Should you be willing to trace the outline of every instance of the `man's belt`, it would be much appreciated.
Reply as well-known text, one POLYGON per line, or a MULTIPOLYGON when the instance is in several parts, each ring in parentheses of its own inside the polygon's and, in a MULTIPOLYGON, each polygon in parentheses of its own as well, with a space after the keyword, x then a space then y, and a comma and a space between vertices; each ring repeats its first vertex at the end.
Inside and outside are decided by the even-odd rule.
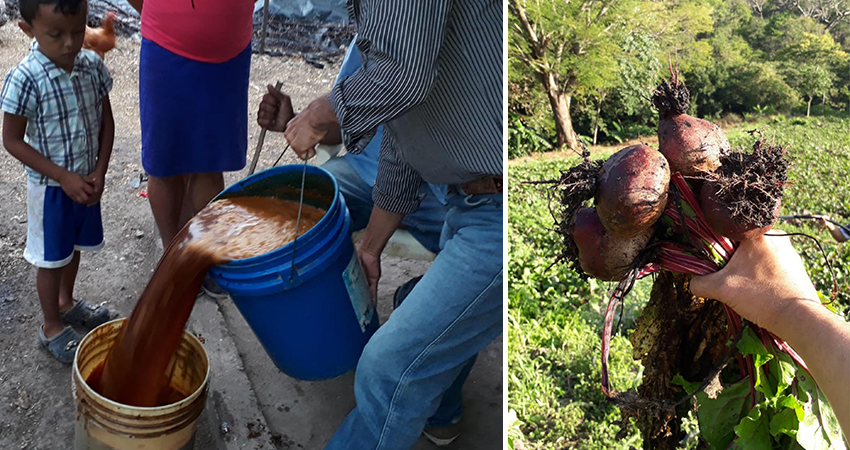
POLYGON ((503 178, 500 176, 488 176, 476 180, 461 184, 459 187, 466 195, 476 195, 501 193, 503 189, 503 178))

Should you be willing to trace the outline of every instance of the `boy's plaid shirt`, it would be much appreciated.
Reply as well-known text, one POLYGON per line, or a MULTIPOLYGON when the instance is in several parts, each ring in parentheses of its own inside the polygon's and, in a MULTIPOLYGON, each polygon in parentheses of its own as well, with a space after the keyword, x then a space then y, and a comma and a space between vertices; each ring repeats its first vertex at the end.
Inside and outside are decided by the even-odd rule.
MULTIPOLYGON (((99 146, 99 135, 102 117, 102 100, 112 88, 113 81, 101 58, 92 51, 83 49, 77 56, 71 74, 59 68, 38 50, 37 44, 34 40, 31 53, 7 74, 0 97, 0 111, 27 117, 26 142, 56 164, 81 175, 87 175, 95 169, 99 146)), ((27 167, 29 181, 43 185, 58 186, 58 183, 27 167)))

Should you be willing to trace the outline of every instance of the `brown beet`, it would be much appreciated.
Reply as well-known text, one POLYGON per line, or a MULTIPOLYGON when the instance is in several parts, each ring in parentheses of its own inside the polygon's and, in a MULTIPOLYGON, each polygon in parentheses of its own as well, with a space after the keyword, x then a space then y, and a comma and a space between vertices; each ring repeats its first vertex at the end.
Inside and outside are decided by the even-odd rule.
POLYGON ((572 238, 578 248, 580 266, 584 272, 595 278, 606 281, 613 281, 620 280, 632 265, 640 253, 648 243, 654 231, 652 227, 634 236, 626 238, 619 237, 607 231, 601 222, 595 208, 583 207, 576 213, 572 228, 572 238))
POLYGON ((742 241, 751 240, 763 235, 773 227, 781 209, 781 200, 777 197, 773 210, 773 219, 764 226, 738 219, 733 219, 733 211, 725 204, 719 201, 717 197, 719 187, 714 183, 704 183, 700 193, 700 202, 701 208, 709 225, 714 231, 723 236, 736 241, 742 241))
POLYGON ((684 176, 697 176, 714 171, 720 166, 720 156, 730 153, 731 147, 720 127, 709 121, 690 116, 685 113, 689 106, 689 93, 684 83, 676 81, 672 84, 665 81, 653 92, 652 103, 658 109, 660 118, 658 131, 659 143, 659 151, 668 159, 672 173, 679 172, 684 176))
POLYGON ((595 203, 600 220, 607 230, 616 235, 624 238, 639 234, 654 224, 662 214, 667 201, 670 172, 670 167, 663 155, 654 149, 644 145, 634 145, 623 149, 615 153, 603 164, 599 177, 599 181, 595 199, 595 203))

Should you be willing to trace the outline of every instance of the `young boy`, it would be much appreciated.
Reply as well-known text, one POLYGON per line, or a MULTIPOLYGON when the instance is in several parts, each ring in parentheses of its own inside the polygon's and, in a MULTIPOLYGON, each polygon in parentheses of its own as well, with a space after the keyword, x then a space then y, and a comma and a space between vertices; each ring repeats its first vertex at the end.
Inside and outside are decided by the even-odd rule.
POLYGON ((0 109, 4 110, 3 143, 8 152, 25 165, 28 179, 28 233, 24 258, 37 267, 37 289, 44 320, 38 334, 39 342, 62 363, 72 363, 81 336, 70 326, 94 327, 110 319, 105 307, 96 307, 73 299, 73 290, 80 259, 80 250, 95 251, 104 245, 100 207, 105 175, 113 144, 114 124, 108 94, 112 86, 112 78, 102 61, 93 51, 81 49, 85 32, 88 6, 86 0, 19 0, 19 7, 23 21, 18 24, 25 34, 34 39, 31 53, 7 75, 0 98, 0 109))

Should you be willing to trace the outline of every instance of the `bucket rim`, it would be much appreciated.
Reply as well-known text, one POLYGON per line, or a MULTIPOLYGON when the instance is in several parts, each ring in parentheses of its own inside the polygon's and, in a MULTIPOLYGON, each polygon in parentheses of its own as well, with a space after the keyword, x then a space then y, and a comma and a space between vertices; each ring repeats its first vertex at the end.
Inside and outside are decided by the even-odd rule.
POLYGON ((203 380, 198 388, 178 402, 152 407, 141 407, 117 402, 102 395, 93 389, 81 374, 79 365, 80 351, 90 339, 93 339, 95 331, 112 325, 118 322, 126 322, 129 318, 117 318, 96 327, 85 335, 78 346, 74 357, 72 377, 80 381, 79 385, 86 391, 86 394, 98 400, 110 405, 114 405, 127 410, 141 412, 156 412, 171 409, 181 409, 178 407, 190 404, 198 399, 198 397, 207 391, 210 378, 210 361, 205 348, 199 339, 191 333, 184 329, 183 336, 203 350, 202 353, 206 362, 206 372, 203 380))
MULTIPOLYGON (((298 237, 299 240, 311 240, 320 229, 324 228, 329 220, 331 220, 329 212, 337 208, 340 201, 341 194, 338 182, 330 172, 319 166, 307 165, 306 171, 312 175, 324 176, 332 182, 334 188, 331 202, 322 218, 310 229, 298 237)), ((300 171, 304 169, 303 164, 288 164, 270 168, 241 179, 215 196, 210 203, 221 199, 222 195, 235 193, 239 190, 263 179, 296 169, 300 171)), ((284 253, 292 248, 293 243, 291 242, 283 246, 262 254, 246 258, 235 259, 215 267, 232 267, 244 265, 250 265, 263 260, 271 254, 284 253)))

